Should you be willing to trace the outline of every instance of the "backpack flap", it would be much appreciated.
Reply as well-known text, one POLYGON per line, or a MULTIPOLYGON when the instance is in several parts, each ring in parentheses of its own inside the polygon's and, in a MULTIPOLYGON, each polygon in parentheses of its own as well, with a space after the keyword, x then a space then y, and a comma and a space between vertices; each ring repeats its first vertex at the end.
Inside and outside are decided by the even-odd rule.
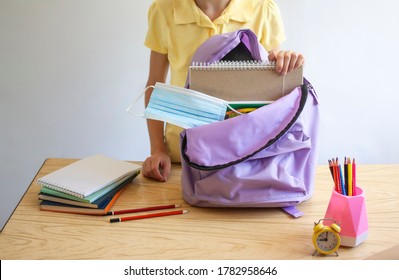
POLYGON ((263 47, 258 41, 257 36, 249 29, 241 29, 236 31, 227 33, 220 34, 217 36, 213 36, 206 40, 202 45, 198 47, 192 59, 193 62, 205 62, 212 63, 220 60, 242 42, 247 47, 251 54, 253 60, 259 60, 268 61, 268 56, 267 51, 263 47))
POLYGON ((311 90, 308 95, 308 83, 269 105, 263 107, 248 114, 212 124, 184 130, 181 134, 182 178, 183 198, 191 205, 206 207, 285 207, 295 205, 309 198, 312 194, 317 151, 318 110, 316 97, 311 90))
MULTIPOLYGON (((268 61, 268 54, 264 47, 259 43, 256 35, 249 29, 241 29, 236 31, 220 34, 216 36, 213 36, 208 39, 201 45, 197 49, 191 60, 192 63, 211 63, 219 61, 223 59, 227 55, 235 48, 241 43, 243 43, 250 53, 251 60, 260 61, 268 61)), ((189 89, 189 78, 187 75, 186 83, 185 87, 189 89)))

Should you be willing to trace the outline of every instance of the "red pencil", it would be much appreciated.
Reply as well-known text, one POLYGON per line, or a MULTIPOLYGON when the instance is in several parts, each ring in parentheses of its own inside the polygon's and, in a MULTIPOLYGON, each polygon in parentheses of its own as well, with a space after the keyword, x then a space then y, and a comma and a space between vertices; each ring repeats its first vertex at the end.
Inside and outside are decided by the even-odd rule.
POLYGON ((130 209, 120 210, 110 211, 105 215, 115 215, 131 213, 135 213, 148 211, 159 210, 175 208, 181 207, 181 205, 173 204, 171 205, 165 205, 148 207, 142 208, 130 209))
POLYGON ((340 188, 339 180, 339 176, 338 165, 337 166, 338 159, 336 160, 332 159, 333 165, 334 181, 335 185, 335 189, 338 193, 342 194, 342 192, 340 188))
POLYGON ((150 214, 134 216, 125 217, 115 218, 110 219, 110 223, 121 222, 133 220, 143 219, 159 217, 166 216, 175 215, 184 214, 188 212, 188 210, 176 210, 178 211, 162 212, 154 213, 150 214))

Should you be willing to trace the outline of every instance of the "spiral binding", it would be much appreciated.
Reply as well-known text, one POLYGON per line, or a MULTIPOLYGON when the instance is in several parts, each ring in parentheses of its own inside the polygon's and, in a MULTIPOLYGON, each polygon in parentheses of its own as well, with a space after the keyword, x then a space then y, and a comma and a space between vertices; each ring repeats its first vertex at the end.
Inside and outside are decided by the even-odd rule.
POLYGON ((67 188, 64 186, 57 184, 53 182, 47 181, 45 182, 39 179, 37 182, 38 182, 38 184, 54 190, 69 194, 75 196, 82 198, 84 197, 84 194, 76 190, 72 190, 67 188))
POLYGON ((248 61, 220 61, 211 63, 205 62, 193 62, 190 68, 194 70, 205 71, 216 71, 227 70, 225 71, 234 70, 242 70, 265 71, 274 71, 276 67, 275 61, 270 62, 268 61, 261 61, 252 60, 248 61))

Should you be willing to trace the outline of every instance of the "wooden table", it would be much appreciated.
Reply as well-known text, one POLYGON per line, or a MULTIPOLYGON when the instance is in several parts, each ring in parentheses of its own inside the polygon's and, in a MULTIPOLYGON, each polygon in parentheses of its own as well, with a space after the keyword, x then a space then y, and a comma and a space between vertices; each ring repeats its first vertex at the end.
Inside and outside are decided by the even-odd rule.
MULTIPOLYGON (((182 198, 180 180, 181 170, 178 164, 174 166, 169 181, 163 184, 140 176, 135 178, 115 204, 114 209, 120 209, 169 204, 182 204, 182 209, 190 210, 188 214, 118 223, 109 223, 110 216, 90 216, 48 212, 39 210, 37 194, 40 188, 36 181, 40 177, 75 161, 75 159, 61 159, 51 158, 46 160, 40 169, 0 235, 0 259, 123 259, 128 260, 151 259, 155 260, 164 259, 170 260, 197 259, 207 260, 262 259, 287 260, 294 259, 358 259, 371 258, 399 244, 399 165, 358 165, 357 169, 358 185, 362 187, 365 193, 369 225, 369 236, 365 242, 354 248, 340 247, 338 257, 318 255, 312 256, 314 250, 311 239, 314 222, 324 217, 331 193, 332 181, 327 166, 318 166, 316 173, 315 191, 311 199, 297 206, 305 215, 297 219, 292 218, 279 209, 219 209, 190 207, 182 198)), ((398 250, 394 251, 388 258, 399 259, 398 250)))

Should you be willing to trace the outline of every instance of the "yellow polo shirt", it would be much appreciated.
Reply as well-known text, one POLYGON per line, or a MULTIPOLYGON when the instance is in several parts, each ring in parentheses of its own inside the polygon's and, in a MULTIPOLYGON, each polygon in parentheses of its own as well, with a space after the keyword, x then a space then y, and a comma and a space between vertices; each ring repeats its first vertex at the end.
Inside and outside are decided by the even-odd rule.
MULTIPOLYGON (((184 87, 191 59, 198 47, 209 38, 214 35, 230 32, 245 28, 250 29, 257 35, 258 39, 267 51, 277 47, 285 40, 285 35, 280 10, 273 0, 231 0, 224 12, 216 19, 212 22, 197 6, 194 0, 154 0, 150 7, 148 14, 148 31, 145 41, 145 45, 152 50, 163 54, 167 54, 170 65, 170 74, 171 84, 184 87)), ((180 133, 182 129, 173 125, 167 124, 166 126, 165 135, 169 153, 173 162, 180 162, 180 148, 179 141, 180 133)))

